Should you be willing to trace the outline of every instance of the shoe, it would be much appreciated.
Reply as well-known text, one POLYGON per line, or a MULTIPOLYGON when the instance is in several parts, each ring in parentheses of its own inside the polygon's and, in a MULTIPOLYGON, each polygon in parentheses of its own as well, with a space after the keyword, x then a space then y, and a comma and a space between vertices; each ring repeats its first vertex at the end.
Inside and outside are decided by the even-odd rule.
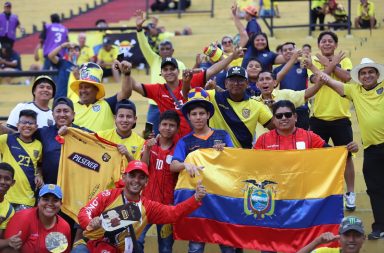
POLYGON ((371 232, 368 236, 368 240, 371 240, 384 239, 384 232, 376 231, 371 232))
POLYGON ((356 200, 356 196, 354 192, 347 192, 344 196, 346 201, 345 202, 345 208, 349 211, 354 211, 356 209, 355 200, 356 200))

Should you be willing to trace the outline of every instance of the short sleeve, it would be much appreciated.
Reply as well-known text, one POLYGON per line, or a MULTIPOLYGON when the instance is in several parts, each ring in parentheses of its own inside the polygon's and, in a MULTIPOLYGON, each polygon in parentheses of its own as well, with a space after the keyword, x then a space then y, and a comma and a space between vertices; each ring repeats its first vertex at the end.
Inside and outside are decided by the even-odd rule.
POLYGON ((258 119, 258 122, 264 126, 264 127, 269 123, 273 116, 271 112, 267 106, 261 105, 259 108, 260 111, 258 119))
POLYGON ((111 109, 111 110, 113 113, 114 115, 115 113, 115 109, 118 102, 117 99, 117 94, 115 94, 115 95, 105 99, 105 100, 108 104, 111 109))
POLYGON ((29 235, 29 224, 31 223, 31 219, 30 215, 30 211, 27 215, 23 209, 23 211, 16 213, 11 219, 8 224, 4 234, 4 238, 7 239, 15 235, 20 231, 22 232, 19 238, 23 241, 27 240, 27 238, 29 235))
POLYGON ((13 129, 13 130, 17 130, 17 123, 19 119, 19 115, 21 110, 22 110, 24 104, 22 103, 18 103, 15 108, 13 108, 9 115, 7 123, 7 126, 13 129))
POLYGON ((229 134, 226 132, 225 139, 226 148, 227 147, 234 147, 233 143, 229 134))
POLYGON ((354 84, 347 83, 343 85, 344 89, 344 96, 349 99, 352 100, 352 96, 354 85, 354 84))
POLYGON ((6 134, 2 134, 4 135, 0 135, 0 153, 3 153, 4 152, 5 148, 7 145, 7 139, 8 135, 6 134))
POLYGON ((0 227, 0 229, 4 230, 6 229, 9 222, 15 213, 15 212, 12 206, 9 203, 8 207, 8 211, 7 209, 6 215, 5 220, 1 222, 0 227))
POLYGON ((160 85, 158 84, 142 84, 144 92, 145 92, 145 97, 150 98, 156 101, 159 99, 157 95, 158 95, 160 87, 160 85))
POLYGON ((186 146, 183 138, 177 142, 172 160, 176 160, 180 162, 184 162, 185 159, 187 155, 186 148, 186 146))
POLYGON ((353 65, 350 59, 348 58, 344 58, 341 62, 341 67, 343 70, 347 70, 350 71, 353 67, 353 65))
POLYGON ((310 137, 311 135, 311 139, 312 145, 311 143, 311 148, 320 148, 324 147, 325 142, 320 136, 316 134, 311 131, 309 131, 310 137))

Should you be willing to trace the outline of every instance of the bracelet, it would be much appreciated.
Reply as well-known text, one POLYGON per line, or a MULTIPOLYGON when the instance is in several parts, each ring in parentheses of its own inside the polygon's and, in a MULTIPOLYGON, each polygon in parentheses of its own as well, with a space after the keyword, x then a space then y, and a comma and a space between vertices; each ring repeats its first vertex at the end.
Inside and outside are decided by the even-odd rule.
POLYGON ((137 32, 141 32, 143 30, 142 26, 141 28, 137 28, 136 30, 137 32))
POLYGON ((131 71, 128 71, 130 72, 123 74, 126 76, 130 76, 131 75, 131 71))

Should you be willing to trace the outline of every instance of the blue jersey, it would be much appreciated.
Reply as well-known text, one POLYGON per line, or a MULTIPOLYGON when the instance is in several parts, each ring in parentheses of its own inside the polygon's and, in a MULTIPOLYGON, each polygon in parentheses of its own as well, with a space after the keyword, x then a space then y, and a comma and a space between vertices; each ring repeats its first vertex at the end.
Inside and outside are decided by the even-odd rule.
MULTIPOLYGON (((285 76, 280 82, 280 89, 288 89, 297 91, 304 90, 307 88, 308 75, 307 71, 308 70, 304 68, 300 68, 300 62, 296 62, 292 67, 285 76)), ((285 64, 282 64, 274 69, 273 72, 276 75, 281 71, 285 64)), ((298 108, 299 109, 308 109, 308 107, 307 102, 306 104, 298 108)))
POLYGON ((205 148, 211 148, 217 143, 225 143, 227 147, 234 147, 229 134, 225 130, 217 129, 211 129, 213 130, 209 136, 202 137, 194 135, 194 131, 188 134, 180 139, 177 144, 175 150, 172 160, 176 160, 183 163, 188 154, 198 149, 205 148))

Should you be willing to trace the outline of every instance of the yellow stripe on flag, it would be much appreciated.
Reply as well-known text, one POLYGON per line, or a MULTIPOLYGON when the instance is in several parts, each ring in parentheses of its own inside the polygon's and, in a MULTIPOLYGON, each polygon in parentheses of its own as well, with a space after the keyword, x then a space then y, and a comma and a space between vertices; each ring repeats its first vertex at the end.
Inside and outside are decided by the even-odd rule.
POLYGON ((259 184, 264 181, 271 181, 276 183, 276 200, 323 198, 329 196, 343 193, 344 178, 343 178, 347 155, 347 151, 345 147, 333 147, 328 148, 305 150, 280 151, 268 150, 258 150, 227 148, 220 152, 213 149, 200 149, 189 154, 184 162, 204 166, 201 176, 195 179, 190 178, 188 174, 184 171, 180 173, 176 189, 195 189, 197 179, 202 177, 203 185, 207 188, 208 193, 236 198, 244 198, 245 180, 254 180, 259 184))

